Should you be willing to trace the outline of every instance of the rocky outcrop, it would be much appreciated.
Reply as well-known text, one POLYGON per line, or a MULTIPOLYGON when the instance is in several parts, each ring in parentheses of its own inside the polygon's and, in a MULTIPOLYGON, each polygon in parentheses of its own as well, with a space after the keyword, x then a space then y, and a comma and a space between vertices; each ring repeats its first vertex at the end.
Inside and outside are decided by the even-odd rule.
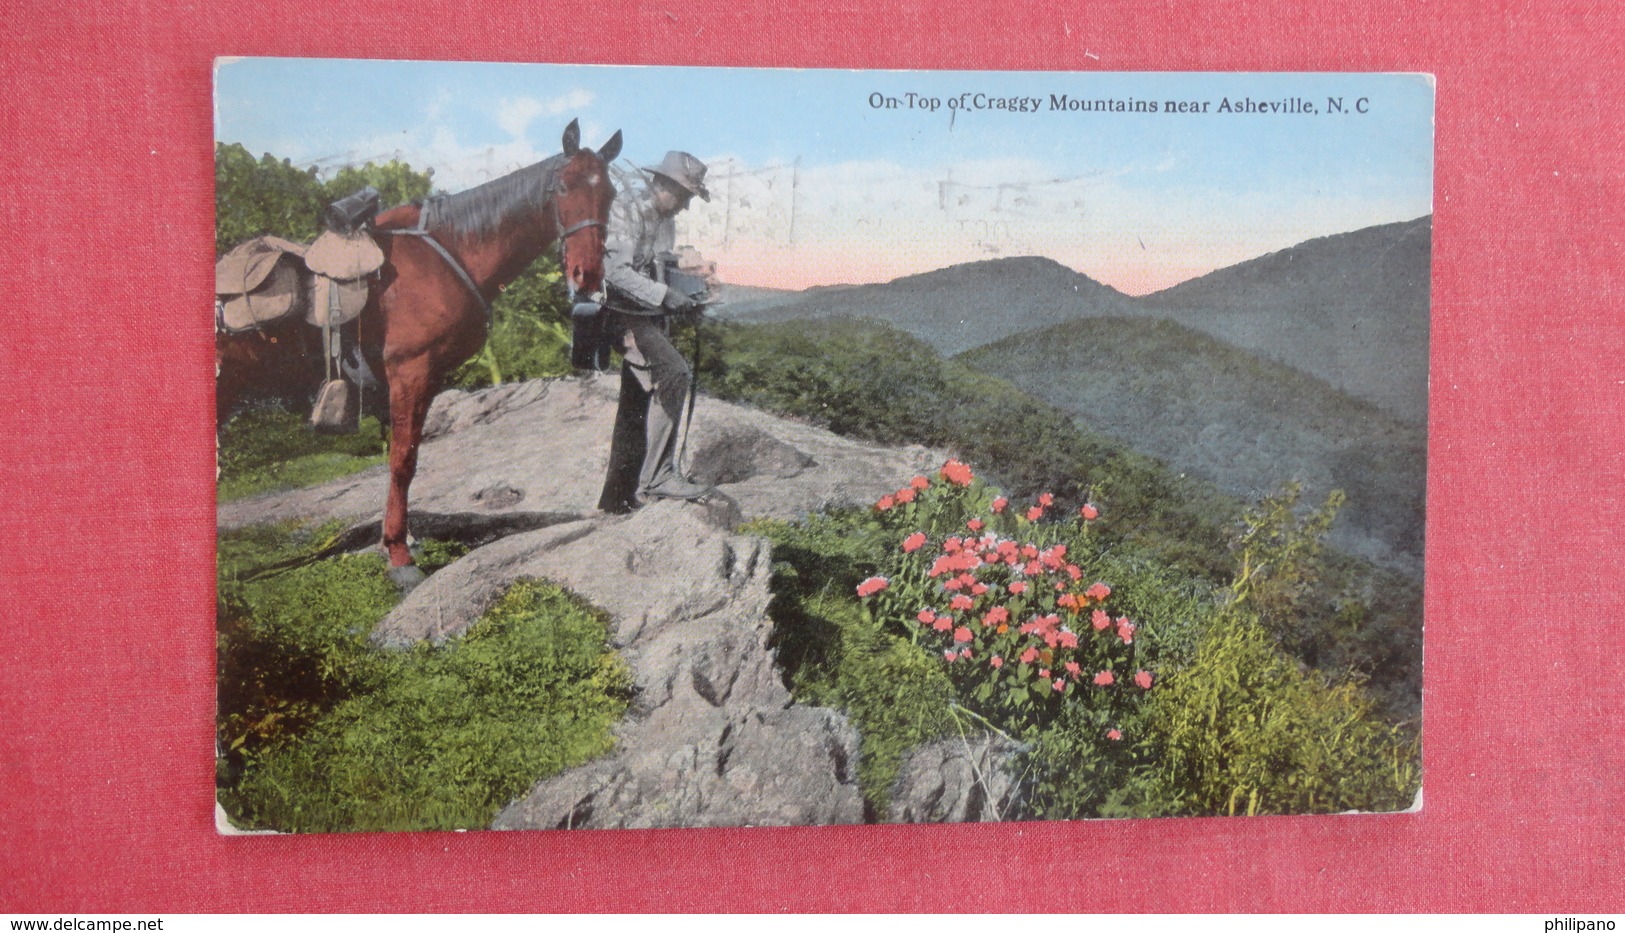
POLYGON ((793 706, 768 650, 769 549, 764 541, 731 533, 739 514, 729 503, 698 505, 665 502, 651 505, 629 516, 587 519, 504 538, 464 557, 419 585, 380 625, 374 637, 391 646, 454 636, 474 622, 513 580, 523 577, 547 578, 575 591, 611 615, 614 641, 635 675, 635 710, 619 729, 615 753, 542 783, 498 816, 497 828, 720 826, 858 822, 863 816, 854 770, 859 738, 842 717, 828 710, 793 706))
MULTIPOLYGON (((411 496, 411 531, 417 536, 473 533, 480 524, 555 524, 563 518, 596 516, 617 396, 617 376, 520 382, 475 392, 448 391, 437 397, 429 412, 411 496)), ((853 441, 820 429, 703 396, 697 402, 687 457, 697 478, 716 484, 749 517, 795 518, 826 508, 870 502, 906 481, 914 473, 939 468, 946 454, 917 446, 890 448, 853 441)), ((376 526, 387 486, 387 469, 379 467, 319 486, 234 501, 220 506, 217 522, 221 528, 292 519, 341 518, 376 526)))
POLYGON ((890 791, 889 823, 992 822, 1020 819, 1025 816, 1023 789, 1015 763, 1020 748, 1002 737, 986 732, 966 737, 953 736, 920 747, 907 754, 890 791))
MULTIPOLYGON (((845 717, 831 710, 793 705, 768 648, 771 551, 765 541, 735 532, 745 517, 797 517, 822 508, 865 503, 940 465, 944 454, 916 447, 899 450, 866 445, 714 399, 700 399, 689 444, 696 476, 718 486, 720 494, 704 504, 658 502, 625 517, 595 512, 616 401, 615 381, 601 377, 525 383, 472 393, 445 393, 432 407, 411 500, 414 534, 458 538, 478 546, 418 586, 379 624, 373 639, 390 648, 451 638, 467 629, 517 578, 543 578, 567 586, 610 615, 614 642, 633 672, 637 696, 610 755, 541 782, 497 815, 496 828, 641 827, 834 824, 864 819, 856 778, 858 736, 845 717)), ((313 488, 226 504, 220 511, 221 527, 292 518, 351 520, 352 528, 341 540, 353 547, 375 540, 386 478, 380 469, 313 488)))

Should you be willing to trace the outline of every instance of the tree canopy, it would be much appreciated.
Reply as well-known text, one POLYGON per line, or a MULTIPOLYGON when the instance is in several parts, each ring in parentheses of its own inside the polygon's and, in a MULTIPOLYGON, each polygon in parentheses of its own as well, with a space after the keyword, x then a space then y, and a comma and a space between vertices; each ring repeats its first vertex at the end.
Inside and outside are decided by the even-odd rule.
MULTIPOLYGON (((273 235, 309 243, 321 232, 320 215, 327 205, 370 184, 379 191, 381 204, 386 208, 427 197, 432 191, 433 168, 418 171, 400 160, 343 167, 325 181, 315 169, 299 169, 288 159, 266 154, 256 159, 243 145, 216 143, 216 246, 217 256, 256 236, 273 235)), ((556 260, 546 254, 506 287, 493 304, 493 322, 487 346, 450 376, 451 386, 473 388, 510 381, 569 373, 569 304, 558 285, 560 277, 556 260)))
POLYGON ((215 153, 216 183, 216 250, 218 255, 255 236, 274 235, 298 241, 312 240, 320 231, 319 217, 326 205, 369 185, 379 190, 385 208, 427 196, 432 191, 432 168, 421 172, 396 159, 382 164, 369 162, 360 167, 346 166, 324 181, 314 168, 301 170, 289 161, 266 154, 257 159, 239 143, 217 143, 215 153))

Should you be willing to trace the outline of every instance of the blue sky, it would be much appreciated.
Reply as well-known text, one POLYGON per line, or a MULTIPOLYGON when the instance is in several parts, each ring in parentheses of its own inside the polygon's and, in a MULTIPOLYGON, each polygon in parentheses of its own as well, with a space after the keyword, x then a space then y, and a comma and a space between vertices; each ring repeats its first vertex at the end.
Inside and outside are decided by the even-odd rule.
POLYGON ((579 117, 585 143, 597 146, 618 128, 625 134, 624 164, 654 165, 668 149, 687 149, 710 164, 714 199, 679 218, 679 237, 715 260, 725 281, 786 287, 881 280, 965 261, 1009 255, 1043 254, 1130 293, 1142 293, 1309 238, 1416 217, 1432 211, 1433 87, 1428 77, 1411 75, 915 72, 701 69, 237 58, 216 67, 216 138, 332 172, 344 164, 396 158, 434 171, 437 186, 457 191, 556 153, 563 126, 579 117), (1055 111, 1052 95, 1156 103, 1159 113, 1055 111), (1225 100, 1306 101, 1316 114, 1218 113, 1225 100), (988 99, 1035 98, 1036 113, 974 108, 979 93, 988 99), (1160 113, 1169 100, 1208 103, 1206 114, 1160 113), (907 106, 907 94, 939 102, 935 110, 907 106), (1341 98, 1348 113, 1326 113, 1328 98, 1341 98), (872 106, 882 97, 902 102, 896 109, 872 106))

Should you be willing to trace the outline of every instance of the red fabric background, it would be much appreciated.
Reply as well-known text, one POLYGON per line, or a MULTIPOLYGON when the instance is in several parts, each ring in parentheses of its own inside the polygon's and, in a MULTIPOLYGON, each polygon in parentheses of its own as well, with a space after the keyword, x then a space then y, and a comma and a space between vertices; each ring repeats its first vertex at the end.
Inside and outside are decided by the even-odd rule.
POLYGON ((618 7, 439 0, 229 4, 111 2, 100 6, 13 0, 0 46, 3 312, 0 410, 0 911, 516 911, 690 909, 1509 911, 1581 913, 1625 909, 1625 745, 1622 734, 1625 562, 1620 560, 1625 324, 1621 322, 1622 16, 1616 3, 1407 2, 1182 4, 1157 0, 983 9, 939 1, 897 3, 881 14, 851 0, 744 5, 706 0, 618 7), (213 508, 212 362, 206 314, 212 282, 211 60, 229 54, 821 67, 1118 70, 1426 71, 1438 75, 1426 663, 1425 811, 1397 816, 656 832, 423 834, 219 839, 212 828, 213 508))

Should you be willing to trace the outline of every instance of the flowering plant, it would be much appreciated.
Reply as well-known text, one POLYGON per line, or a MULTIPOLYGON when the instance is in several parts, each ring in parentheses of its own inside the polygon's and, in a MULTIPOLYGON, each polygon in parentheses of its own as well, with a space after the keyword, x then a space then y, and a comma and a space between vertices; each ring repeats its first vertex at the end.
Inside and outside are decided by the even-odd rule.
POLYGON ((1089 526, 1100 513, 1087 504, 1071 522, 1046 521, 1055 503, 1048 492, 1023 509, 978 479, 968 465, 952 459, 933 477, 916 476, 904 490, 882 497, 874 506, 884 526, 898 537, 884 574, 863 581, 856 593, 879 621, 907 629, 912 639, 940 657, 967 708, 1023 733, 1048 721, 1069 704, 1085 707, 1107 741, 1121 741, 1125 715, 1155 683, 1155 675, 1137 665, 1136 624, 1126 615, 1113 613, 1110 585, 1089 578, 1075 558, 1088 544, 1089 526))

